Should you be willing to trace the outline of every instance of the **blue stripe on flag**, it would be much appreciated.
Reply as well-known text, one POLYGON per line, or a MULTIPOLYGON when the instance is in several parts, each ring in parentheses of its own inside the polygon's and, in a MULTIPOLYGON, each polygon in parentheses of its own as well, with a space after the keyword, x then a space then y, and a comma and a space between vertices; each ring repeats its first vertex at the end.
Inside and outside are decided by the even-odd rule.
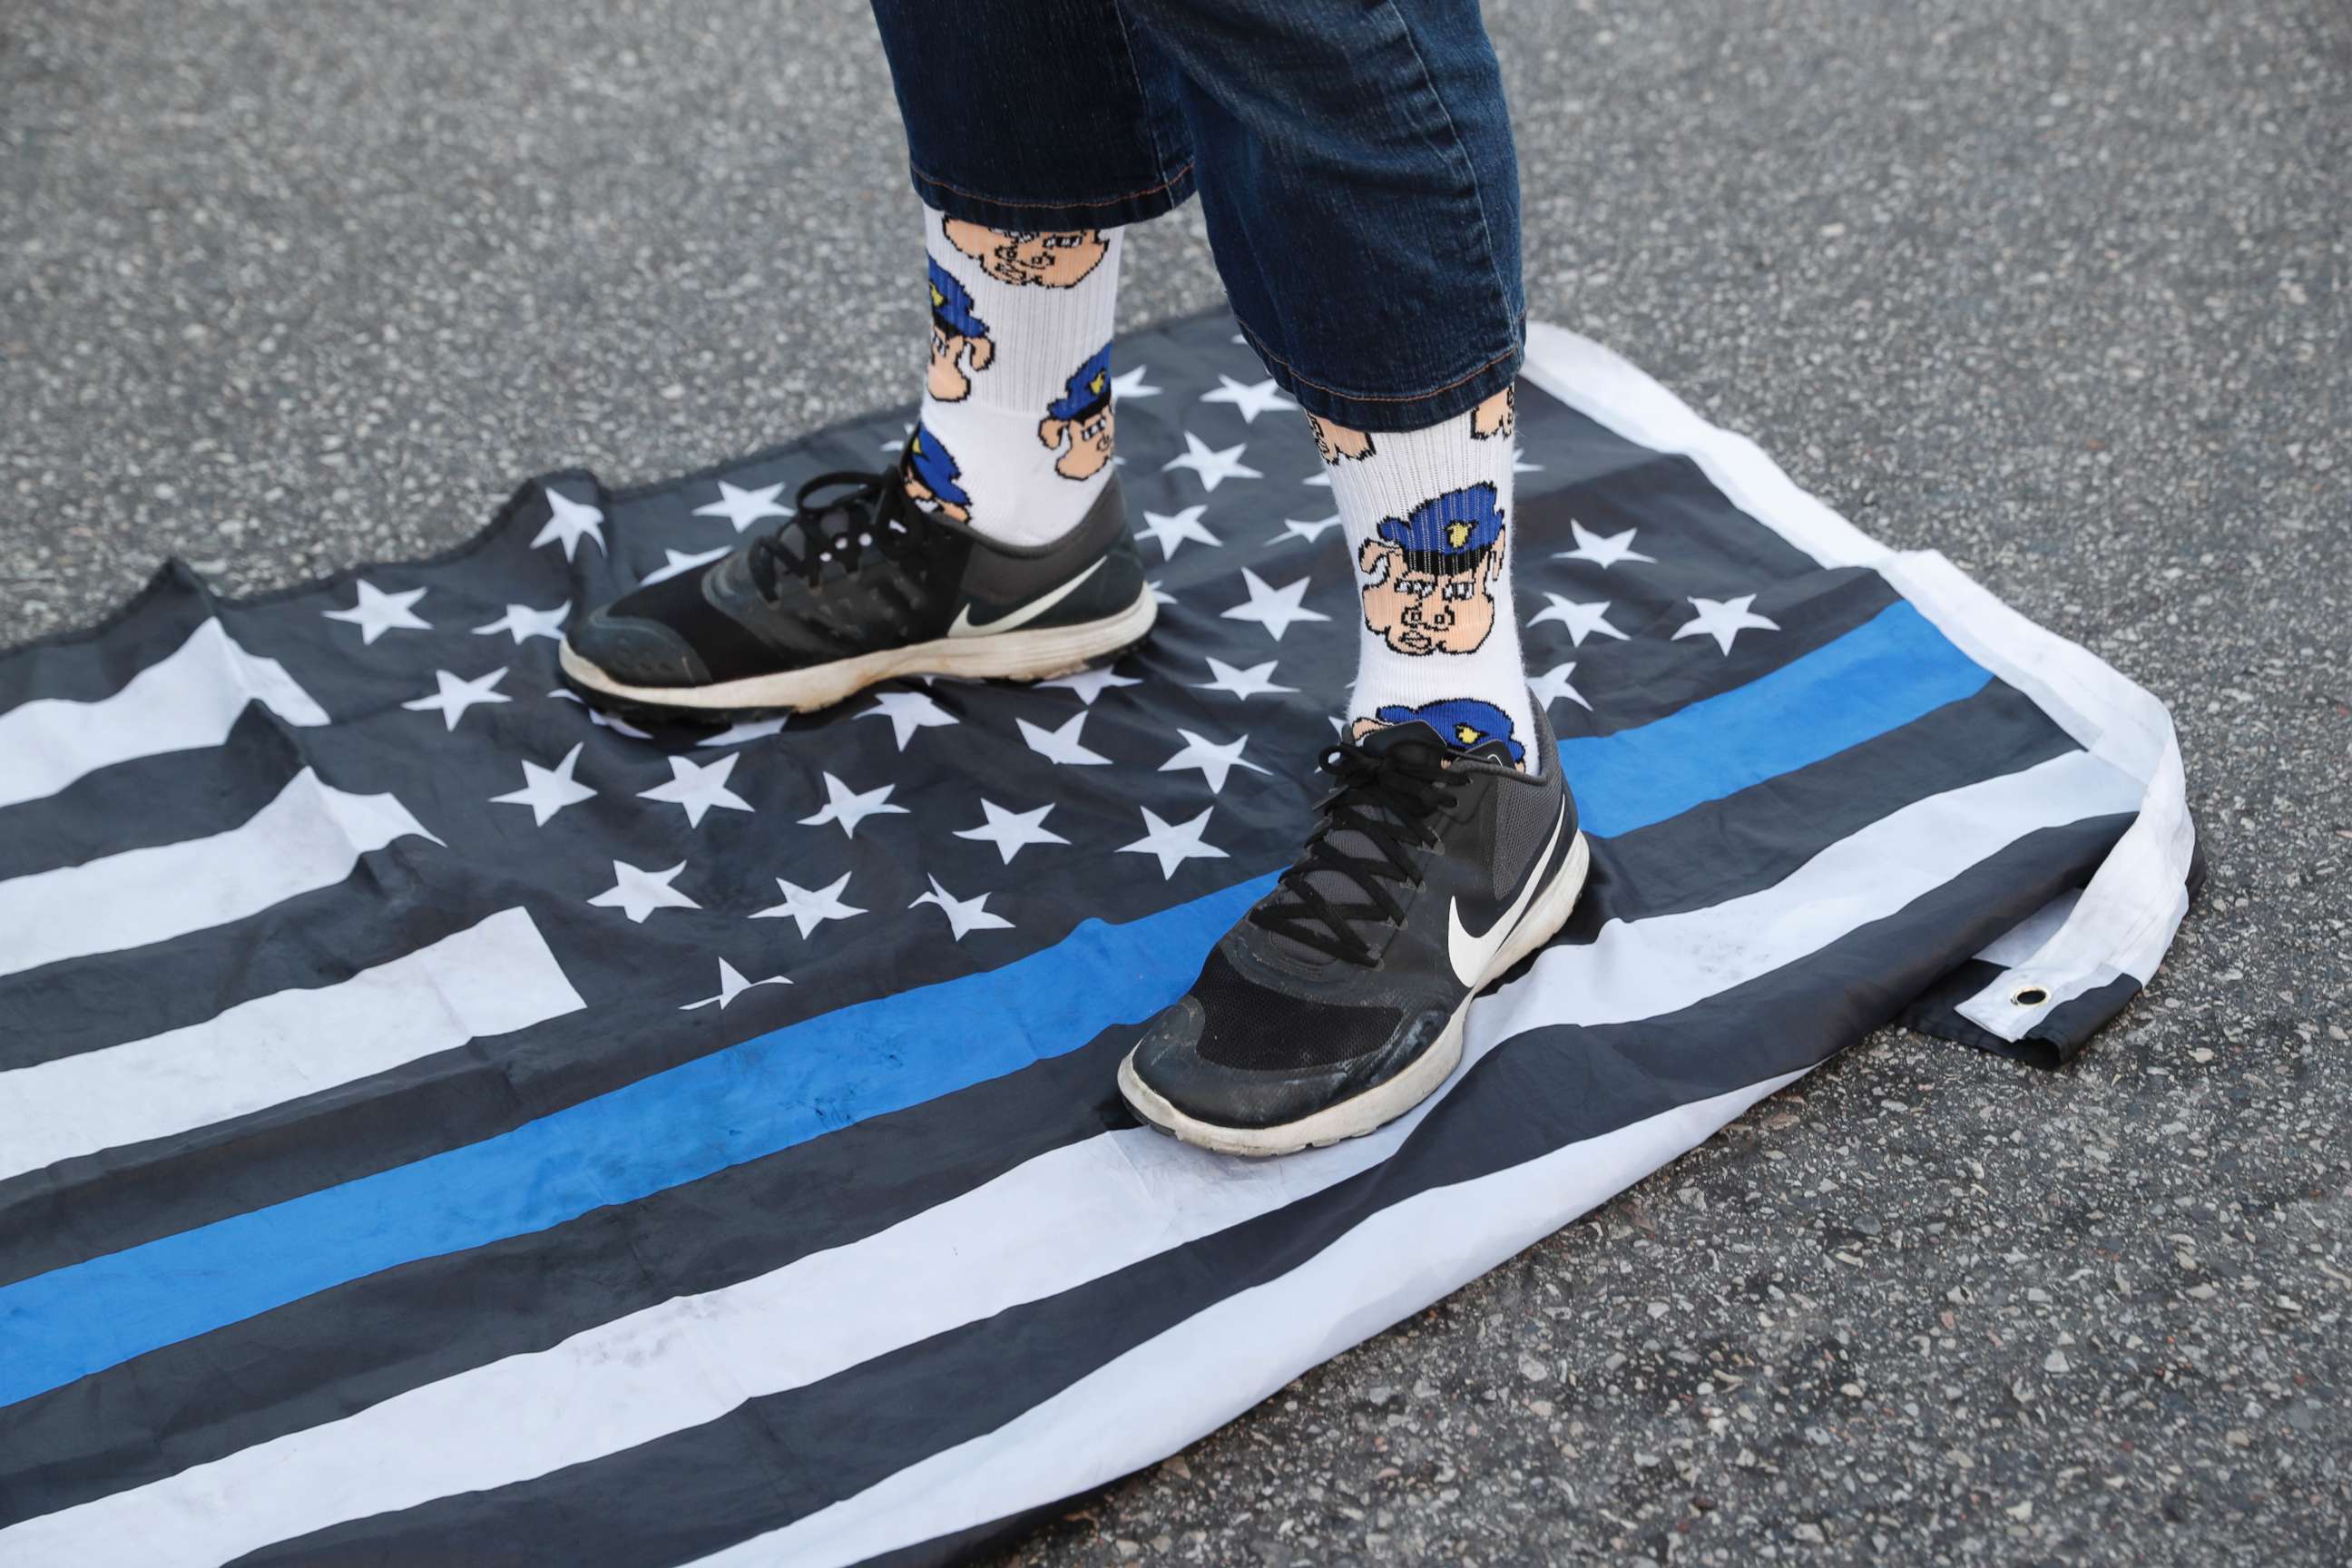
POLYGON ((1981 689, 1991 677, 1947 639, 1908 601, 1898 601, 1848 634, 1749 684, 1691 704, 1649 724, 1603 736, 1562 741, 1560 750, 1586 832, 1601 837, 1627 833, 1832 756, 1981 689))
MULTIPOLYGON (((995 970, 877 999, 804 1020, 457 1150, 0 1288, 0 1406, 373 1272, 539 1230, 783 1150, 843 1126, 919 1103, 1082 1046, 1113 1025, 1140 1020, 1182 991, 1206 948, 1273 884, 1271 873, 1123 925, 1087 920, 1060 942, 995 970)), ((1587 831, 1604 837, 1629 831, 1829 756, 1979 689, 1990 679, 1905 603, 1769 676, 1637 729, 1561 743, 1587 831)))

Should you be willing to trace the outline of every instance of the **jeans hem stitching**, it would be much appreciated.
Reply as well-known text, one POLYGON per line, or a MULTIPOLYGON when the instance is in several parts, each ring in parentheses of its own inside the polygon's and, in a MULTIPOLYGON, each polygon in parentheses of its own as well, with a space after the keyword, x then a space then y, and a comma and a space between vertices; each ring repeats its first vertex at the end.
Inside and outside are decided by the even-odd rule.
POLYGON ((1236 322, 1256 352, 1281 368, 1301 384, 1340 399, 1358 402, 1402 404, 1432 400, 1474 380, 1523 351, 1516 345, 1502 352, 1462 375, 1426 391, 1391 395, 1350 392, 1316 381, 1268 348, 1261 336, 1236 316, 1236 322))
POLYGON ((1106 207, 1170 191, 1192 174, 1194 162, 1189 160, 1182 167, 1156 184, 1111 196, 1074 201, 1022 200, 1000 197, 966 189, 931 174, 910 161, 909 166, 917 180, 968 199, 1007 207, 1071 209, 1106 207))

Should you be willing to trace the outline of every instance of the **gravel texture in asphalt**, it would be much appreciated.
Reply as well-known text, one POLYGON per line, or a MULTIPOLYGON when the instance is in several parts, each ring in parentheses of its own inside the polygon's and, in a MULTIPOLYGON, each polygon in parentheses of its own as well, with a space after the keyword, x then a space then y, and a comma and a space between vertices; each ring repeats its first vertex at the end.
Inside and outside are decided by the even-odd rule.
MULTIPOLYGON (((2343 1563, 2352 1552, 2352 1159, 2347 874, 2352 847, 2352 14, 2337 0, 1489 0, 1521 134, 1530 309, 1618 347, 1885 540, 1944 550, 2022 611, 2100 651, 2174 706, 2212 879, 2157 984, 2072 1070, 2050 1076, 1888 1030, 1611 1205, 1153 1470, 1066 1510, 1017 1552, 1023 1563, 2343 1563)), ((100 616, 176 552, 237 592, 443 547, 476 528, 520 475, 577 461, 621 481, 682 470, 913 394, 922 319, 904 278, 919 233, 879 52, 862 8, 812 0, 430 0, 372 6, 19 0, 0 15, 0 574, 9 640, 100 616)), ((1122 297, 1127 322, 1200 309, 1222 298, 1195 210, 1136 234, 1122 297)))

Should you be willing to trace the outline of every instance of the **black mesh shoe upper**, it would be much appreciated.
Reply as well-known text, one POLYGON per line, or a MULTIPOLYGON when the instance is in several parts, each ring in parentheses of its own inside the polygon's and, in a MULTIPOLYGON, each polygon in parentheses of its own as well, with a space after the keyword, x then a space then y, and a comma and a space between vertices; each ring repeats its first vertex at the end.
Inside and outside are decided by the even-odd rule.
POLYGON ((1359 1005, 1292 994, 1260 984, 1239 973, 1221 951, 1213 949, 1191 994, 1218 1026, 1200 1039, 1200 1054, 1217 1065, 1254 1071, 1286 1072, 1347 1061, 1375 1050, 1394 1033, 1401 1016, 1397 1006, 1377 1004, 1359 1005))
POLYGON ((1528 772, 1502 756, 1454 752, 1423 724, 1399 724, 1329 750, 1323 763, 1335 780, 1306 848, 1264 899, 1218 942, 1187 994, 1151 1021, 1131 1060, 1135 1075, 1154 1093, 1195 1121, 1257 1130, 1293 1123, 1386 1082, 1438 1044, 1535 895, 1567 862, 1578 828, 1549 729, 1538 712, 1528 772))
POLYGON ((919 510, 894 470, 823 475, 801 487, 793 516, 703 569, 639 588, 582 619, 568 637, 570 650, 616 681, 647 688, 695 687, 803 669, 986 628, 1009 611, 1067 585, 1045 614, 1020 617, 1018 625, 1043 628, 1103 617, 1124 608, 1142 591, 1142 579, 1115 476, 1079 524, 1061 540, 1035 549, 1003 546, 948 518, 919 510))

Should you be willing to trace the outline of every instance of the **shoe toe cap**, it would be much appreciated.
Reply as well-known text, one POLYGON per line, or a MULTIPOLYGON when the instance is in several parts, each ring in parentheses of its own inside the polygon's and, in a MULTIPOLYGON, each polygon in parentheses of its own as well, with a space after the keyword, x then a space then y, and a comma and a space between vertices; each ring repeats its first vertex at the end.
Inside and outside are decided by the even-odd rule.
POLYGON ((1277 1068, 1236 1067, 1213 1037, 1214 1025, 1200 999, 1190 994, 1155 1016, 1135 1048, 1131 1062, 1136 1078, 1151 1092, 1190 1119, 1221 1127, 1253 1130, 1278 1126, 1314 1112, 1363 1087, 1363 1079, 1386 1052, 1317 1064, 1297 1064, 1277 1068))
POLYGON ((617 606, 594 611, 571 632, 568 642, 572 653, 618 681, 635 686, 673 687, 703 684, 710 679, 709 670, 689 643, 672 627, 645 617, 616 613, 617 606))

